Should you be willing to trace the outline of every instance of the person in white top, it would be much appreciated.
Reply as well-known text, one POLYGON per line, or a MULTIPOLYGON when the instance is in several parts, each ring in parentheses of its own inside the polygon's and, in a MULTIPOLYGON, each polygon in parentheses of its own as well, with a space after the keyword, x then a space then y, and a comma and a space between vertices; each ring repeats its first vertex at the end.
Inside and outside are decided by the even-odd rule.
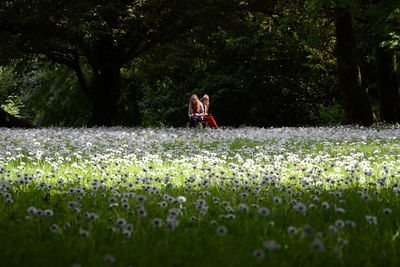
POLYGON ((196 94, 194 94, 190 97, 190 101, 188 110, 188 114, 190 122, 190 127, 193 128, 197 127, 199 123, 200 122, 204 119, 201 118, 204 116, 204 109, 203 105, 200 101, 196 94))

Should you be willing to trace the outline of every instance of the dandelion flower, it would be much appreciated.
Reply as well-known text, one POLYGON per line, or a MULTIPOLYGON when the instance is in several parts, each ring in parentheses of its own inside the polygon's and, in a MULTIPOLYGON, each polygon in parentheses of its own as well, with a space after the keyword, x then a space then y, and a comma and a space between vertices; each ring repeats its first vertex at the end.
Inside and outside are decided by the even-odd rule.
POLYGON ((137 212, 140 217, 144 217, 147 216, 147 213, 144 207, 142 206, 138 206, 137 208, 137 212))
POLYGON ((339 236, 338 241, 339 243, 345 245, 349 244, 348 243, 348 240, 344 239, 340 237, 339 236))
POLYGON ((126 225, 127 221, 123 218, 119 218, 117 219, 115 224, 118 226, 122 226, 126 225))
POLYGON ((54 224, 50 226, 49 229, 51 232, 56 232, 58 230, 59 226, 56 224, 54 224))
POLYGON ((131 237, 132 233, 132 232, 127 229, 124 229, 122 233, 125 237, 129 239, 131 237))
POLYGON ((65 222, 67 223, 64 223, 63 228, 65 230, 70 228, 71 226, 69 222, 65 222))
POLYGON ((387 208, 383 209, 383 211, 385 214, 389 214, 393 212, 392 211, 390 208, 387 208))
POLYGON ((327 209, 329 209, 330 206, 328 202, 322 202, 321 204, 322 208, 327 209))
POLYGON ((109 263, 115 263, 115 259, 114 256, 113 256, 109 254, 105 254, 103 258, 104 262, 109 263))
POLYGON ((371 224, 375 225, 379 222, 377 222, 377 218, 376 216, 372 216, 366 215, 365 217, 368 223, 371 224))
POLYGON ((44 216, 53 216, 54 214, 55 213, 51 210, 49 209, 45 209, 47 210, 44 210, 44 216))
POLYGON ((139 203, 147 201, 147 197, 144 195, 138 195, 137 194, 136 199, 139 203))
POLYGON ((225 217, 228 219, 234 219, 237 217, 233 214, 229 214, 225 217))
POLYGON ((91 233, 87 230, 80 229, 79 233, 81 236, 88 237, 90 234, 91 233))
POLYGON ((165 201, 160 202, 159 204, 162 208, 166 208, 168 205, 169 204, 165 201))
POLYGON ((172 231, 173 231, 179 226, 179 222, 178 221, 174 219, 169 219, 171 220, 167 220, 167 222, 166 226, 167 230, 172 231))
POLYGON ((131 224, 126 224, 124 227, 124 229, 129 230, 127 231, 133 232, 133 225, 131 224))
POLYGON ((27 213, 34 214, 36 213, 36 208, 32 206, 30 207, 29 207, 27 211, 29 212, 27 213))
POLYGON ((295 235, 298 234, 298 230, 294 227, 293 226, 289 226, 287 230, 289 234, 295 235))
POLYGON ((255 250, 254 249, 253 254, 252 252, 254 258, 259 259, 263 259, 265 256, 265 254, 263 250, 259 249, 255 250))
POLYGON ((343 214, 345 213, 345 209, 338 207, 336 207, 335 210, 335 212, 343 214))
POLYGON ((274 240, 270 240, 268 241, 264 241, 263 244, 264 247, 270 250, 277 250, 281 248, 281 245, 277 242, 274 240))
POLYGON ((115 203, 108 204, 110 205, 108 206, 110 209, 114 207, 118 207, 119 205, 119 204, 115 202, 115 203))
POLYGON ((177 201, 178 199, 178 203, 182 203, 186 202, 186 198, 183 196, 178 196, 177 201))
POLYGON ((226 235, 228 231, 227 227, 223 226, 221 226, 217 227, 217 231, 216 229, 218 235, 222 236, 226 235))
POLYGON ((310 210, 315 209, 317 209, 317 205, 313 204, 315 203, 310 203, 308 207, 310 210))
POLYGON ((344 221, 339 219, 340 220, 336 220, 335 222, 335 226, 340 229, 343 229, 345 225, 344 221))
POLYGON ((295 205, 293 207, 294 210, 300 213, 305 214, 307 210, 307 206, 300 202, 295 205))
POLYGON ((241 212, 248 212, 249 211, 249 207, 245 204, 241 203, 243 204, 239 204, 238 206, 238 210, 241 212))
POLYGON ((313 229, 310 225, 306 224, 303 226, 302 235, 308 235, 312 234, 314 230, 313 229))
POLYGON ((282 199, 280 197, 276 196, 277 197, 273 197, 273 202, 277 204, 281 204, 282 203, 282 199))
POLYGON ((347 226, 349 226, 353 228, 355 227, 355 222, 348 220, 345 222, 346 227, 347 226))
POLYGON ((153 227, 158 228, 162 226, 162 220, 158 218, 154 218, 152 221, 152 223, 153 227))
POLYGON ((319 251, 323 251, 325 248, 324 244, 323 243, 320 239, 316 238, 311 242, 311 244, 310 245, 313 250, 319 252, 319 251))
POLYGON ((264 207, 260 207, 258 210, 258 213, 262 216, 268 216, 270 214, 270 210, 268 208, 264 207))
POLYGON ((328 227, 328 231, 332 232, 333 233, 337 233, 337 228, 335 226, 331 225, 328 227))

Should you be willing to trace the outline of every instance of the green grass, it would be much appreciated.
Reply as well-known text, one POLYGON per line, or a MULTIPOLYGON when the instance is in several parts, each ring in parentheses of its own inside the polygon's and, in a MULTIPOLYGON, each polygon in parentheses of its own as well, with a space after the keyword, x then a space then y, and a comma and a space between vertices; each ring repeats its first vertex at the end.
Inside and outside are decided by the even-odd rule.
MULTIPOLYGON (((374 138, 346 138, 346 131, 337 130, 339 137, 323 138, 316 134, 315 138, 297 137, 295 129, 282 129, 268 136, 270 130, 251 129, 233 130, 226 129, 220 132, 160 129, 156 130, 137 129, 134 136, 129 129, 122 129, 122 135, 115 135, 116 130, 106 129, 85 133, 81 141, 76 137, 79 130, 53 129, 48 134, 44 128, 40 133, 33 132, 31 136, 17 130, 11 134, 0 134, 0 140, 12 146, 0 156, 0 190, 3 194, 0 198, 0 246, 1 266, 96 266, 278 266, 399 265, 398 252, 400 248, 400 213, 399 196, 396 191, 400 184, 399 138, 383 134, 391 129, 380 129, 374 138), (172 231, 167 229, 167 217, 173 208, 180 210, 178 227, 172 231), (115 225, 118 218, 123 218, 134 227, 129 237, 125 236, 122 227, 115 225), (27 213, 30 207, 54 212, 53 216, 44 216, 27 213), (271 250, 263 246, 264 241, 274 240, 280 244, 280 249, 271 250), (316 238, 324 244, 320 252, 310 246, 316 238), (186 202, 181 203, 165 200, 165 196, 186 198, 186 202), (304 214, 296 210, 296 203, 304 203, 308 209, 304 214), (257 207, 267 207, 270 212, 268 216, 260 216, 257 207), (221 236, 216 232, 219 226, 227 227, 227 234, 221 236), (153 227, 153 218, 159 218, 163 221, 160 228, 153 227), (71 201, 78 203, 79 211, 74 211, 68 206, 71 201), (195 207, 199 199, 205 200, 207 208, 195 207), (252 255, 257 250, 263 250, 264 257, 259 259, 252 255), (84 213, 95 213, 99 218, 91 221, 84 213), (246 203, 249 212, 241 212, 237 207, 246 203), (146 216, 139 216, 139 206, 146 208, 146 216), (299 232, 293 235, 288 232, 288 227, 295 227, 299 232), (147 201, 139 203, 137 195, 146 195, 147 201), (375 216, 377 223, 369 223, 366 216, 375 216), (79 234, 82 229, 90 232, 88 238, 79 234), (54 223, 59 227, 55 232, 48 230, 54 223), (44 152, 40 159, 35 157, 37 151, 44 152), (329 203, 329 209, 322 208, 323 201, 329 203), (274 203, 275 197, 280 197, 283 203, 274 203), (164 201, 168 203, 165 209, 158 204, 164 201), (126 193, 134 193, 136 197, 126 197, 126 193), (65 193, 78 188, 81 192, 65 193), (229 213, 235 218, 223 218, 229 213), (129 209, 122 206, 124 202, 129 204, 129 209), (287 138, 287 131, 293 136, 287 138), (70 228, 63 228, 66 222, 70 228), (114 262, 107 262, 110 256, 114 262), (88 139, 93 145, 87 146, 88 139), (110 207, 113 202, 119 205, 110 207), (13 203, 6 203, 11 198, 13 203)), ((356 129, 362 137, 367 129, 356 129)))

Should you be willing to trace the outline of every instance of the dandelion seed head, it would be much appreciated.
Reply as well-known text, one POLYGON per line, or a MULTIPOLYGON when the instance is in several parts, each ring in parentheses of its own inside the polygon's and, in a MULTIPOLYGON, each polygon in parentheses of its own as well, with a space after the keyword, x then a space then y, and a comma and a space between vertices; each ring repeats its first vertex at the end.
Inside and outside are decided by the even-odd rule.
POLYGON ((321 205, 321 207, 325 209, 329 209, 330 206, 328 202, 322 202, 321 205))
POLYGON ((59 226, 56 224, 54 224, 50 226, 49 229, 51 232, 56 232, 58 230, 59 226))
POLYGON ((127 222, 126 219, 122 218, 118 218, 115 223, 117 226, 122 226, 126 225, 127 222))
POLYGON ((298 232, 297 228, 296 228, 293 226, 289 226, 287 230, 289 234, 295 235, 299 233, 298 232))
POLYGON ((218 235, 223 236, 227 234, 228 230, 226 226, 218 226, 216 230, 218 235))
POLYGON ((244 212, 245 213, 249 211, 249 207, 245 204, 241 203, 243 204, 239 204, 238 206, 238 210, 241 212, 244 212))
POLYGON ((109 254, 105 254, 103 258, 104 262, 109 263, 115 263, 115 257, 109 254))
POLYGON ((265 254, 263 250, 259 249, 255 250, 254 249, 253 254, 252 252, 254 258, 259 259, 263 259, 265 256, 265 254))
POLYGON ((277 242, 274 240, 270 240, 268 241, 264 241, 263 244, 264 247, 270 250, 277 250, 281 248, 281 245, 277 242))
POLYGON ((383 208, 383 212, 386 214, 391 214, 392 212, 393 211, 389 208, 385 208, 384 210, 383 208))
POLYGON ((264 207, 260 207, 259 209, 258 207, 258 213, 262 216, 268 216, 270 214, 270 210, 268 208, 264 207))
POLYGON ((316 238, 311 242, 311 244, 310 245, 313 250, 317 252, 323 251, 325 248, 324 244, 320 239, 316 238))
POLYGON ((90 236, 90 232, 87 230, 80 229, 79 232, 80 235, 85 237, 89 237, 90 236))

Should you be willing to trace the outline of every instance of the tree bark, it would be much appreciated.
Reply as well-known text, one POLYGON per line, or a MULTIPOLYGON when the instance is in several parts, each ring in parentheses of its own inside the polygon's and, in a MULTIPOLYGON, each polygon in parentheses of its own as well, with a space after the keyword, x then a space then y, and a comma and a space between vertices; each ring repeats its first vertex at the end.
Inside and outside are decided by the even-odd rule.
POLYGON ((362 83, 360 70, 358 65, 356 44, 352 22, 352 17, 348 12, 342 9, 336 9, 336 22, 335 20, 337 44, 336 42, 339 83, 345 114, 345 124, 356 124, 369 125, 373 122, 372 110, 365 92, 362 88, 362 83))
POLYGON ((400 91, 399 84, 397 73, 396 62, 396 53, 394 49, 389 49, 381 47, 377 43, 376 47, 377 71, 377 83, 379 100, 380 110, 380 118, 382 121, 390 123, 399 122, 400 117, 399 116, 400 109, 399 106, 399 89, 400 91))

